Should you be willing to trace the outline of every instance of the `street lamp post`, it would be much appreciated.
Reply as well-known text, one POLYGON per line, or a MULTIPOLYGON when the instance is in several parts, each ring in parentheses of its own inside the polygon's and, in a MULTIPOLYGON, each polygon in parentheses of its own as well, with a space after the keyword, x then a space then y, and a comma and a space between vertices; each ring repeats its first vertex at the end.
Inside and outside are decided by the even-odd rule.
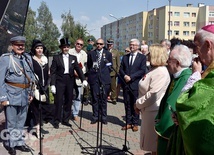
POLYGON ((117 45, 119 51, 119 43, 120 45, 119 38, 119 19, 114 16, 113 14, 109 14, 109 16, 116 19, 117 21, 117 45))
POLYGON ((170 40, 170 36, 171 26, 170 28, 171 24, 171 0, 169 0, 169 15, 168 13, 169 17, 169 20, 168 25, 169 23, 168 28, 168 40, 170 40))

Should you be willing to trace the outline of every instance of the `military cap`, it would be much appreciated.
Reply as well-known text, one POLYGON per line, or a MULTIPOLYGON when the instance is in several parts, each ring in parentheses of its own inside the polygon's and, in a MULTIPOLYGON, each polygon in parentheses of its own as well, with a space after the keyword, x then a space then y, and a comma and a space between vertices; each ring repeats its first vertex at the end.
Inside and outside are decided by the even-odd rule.
POLYGON ((93 38, 89 38, 88 41, 88 42, 93 41, 94 41, 93 38))
POLYGON ((106 43, 109 44, 114 44, 114 43, 113 39, 108 39, 106 43))
POLYGON ((16 37, 12 37, 10 40, 11 43, 25 43, 26 42, 26 38, 23 36, 14 36, 16 37))

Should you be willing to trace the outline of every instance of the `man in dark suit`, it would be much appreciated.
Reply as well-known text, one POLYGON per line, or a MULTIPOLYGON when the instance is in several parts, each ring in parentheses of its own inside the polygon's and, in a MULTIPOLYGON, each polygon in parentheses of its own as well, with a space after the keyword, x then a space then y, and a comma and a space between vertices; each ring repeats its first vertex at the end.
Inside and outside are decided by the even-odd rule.
POLYGON ((97 40, 96 45, 97 46, 96 50, 92 51, 88 53, 88 59, 87 63, 88 71, 88 82, 90 85, 91 94, 92 98, 92 104, 93 114, 91 122, 91 124, 95 124, 99 119, 99 112, 101 112, 100 115, 101 113, 102 120, 101 120, 103 124, 107 124, 107 97, 109 93, 111 81, 110 73, 111 71, 110 67, 112 64, 112 54, 107 50, 103 48, 104 46, 104 40, 100 38, 100 39, 97 40))
POLYGON ((138 84, 140 79, 145 75, 146 71, 146 59, 145 55, 140 54, 139 48, 140 44, 139 40, 137 39, 131 39, 129 46, 130 46, 131 53, 124 55, 122 60, 119 72, 121 77, 124 78, 122 83, 123 91, 124 102, 126 111, 126 121, 127 125, 123 127, 122 126, 122 130, 132 129, 134 132, 138 131, 139 115, 135 112, 134 107, 138 94, 138 84))
POLYGON ((61 45, 58 47, 61 49, 61 53, 59 55, 55 55, 53 58, 52 64, 50 69, 51 77, 51 92, 55 95, 54 99, 55 105, 55 114, 54 118, 53 123, 54 128, 58 129, 59 127, 59 122, 62 122, 62 125, 65 125, 71 127, 71 124, 69 123, 69 119, 71 115, 71 108, 73 96, 73 90, 75 79, 74 69, 76 71, 79 77, 83 83, 83 86, 87 86, 87 81, 86 81, 81 68, 79 66, 77 61, 77 57, 72 55, 68 54, 70 43, 68 42, 68 38, 62 38, 60 41, 61 45), (63 108, 63 114, 61 120, 61 114, 63 108))

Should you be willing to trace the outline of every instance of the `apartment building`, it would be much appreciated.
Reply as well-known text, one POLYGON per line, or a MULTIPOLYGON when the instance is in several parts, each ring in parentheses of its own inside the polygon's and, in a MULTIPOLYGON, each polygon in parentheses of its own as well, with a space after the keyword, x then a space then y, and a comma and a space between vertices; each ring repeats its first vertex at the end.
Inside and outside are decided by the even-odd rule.
POLYGON ((101 37, 105 40, 112 38, 115 42, 115 46, 118 50, 122 51, 128 46, 130 39, 135 38, 139 39, 141 41, 142 39, 147 40, 148 44, 156 43, 163 39, 172 39, 173 37, 188 40, 192 40, 194 36, 198 29, 205 25, 210 24, 214 24, 214 6, 207 6, 200 2, 196 8, 192 4, 188 4, 185 6, 164 6, 145 12, 144 11, 115 21, 111 23, 104 25, 101 29, 101 37))

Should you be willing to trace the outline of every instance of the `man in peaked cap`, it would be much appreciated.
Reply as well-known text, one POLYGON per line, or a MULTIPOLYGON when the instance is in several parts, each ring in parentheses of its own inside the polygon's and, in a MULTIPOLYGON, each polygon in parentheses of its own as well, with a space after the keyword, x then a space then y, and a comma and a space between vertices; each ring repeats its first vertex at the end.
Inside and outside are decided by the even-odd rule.
POLYGON ((4 109, 6 121, 6 127, 7 133, 6 140, 4 143, 4 145, 10 155, 16 155, 16 150, 20 150, 23 152, 30 152, 30 149, 26 147, 23 137, 23 130, 25 121, 27 116, 28 104, 32 101, 33 97, 32 88, 31 84, 32 84, 34 80, 34 76, 30 68, 32 67, 32 60, 30 56, 26 53, 24 58, 23 54, 25 51, 25 43, 26 39, 22 36, 17 36, 10 39, 12 47, 12 52, 3 54, 0 58, 0 73, 1 71, 0 80, 0 85, 2 86, 0 90, 0 100, 1 106, 4 106, 4 109))
POLYGON ((112 55, 112 63, 113 63, 112 65, 113 69, 110 74, 111 78, 110 96, 111 100, 112 100, 112 104, 116 105, 117 104, 116 100, 117 98, 116 83, 117 83, 116 81, 117 75, 119 71, 120 63, 120 56, 119 52, 115 49, 113 49, 114 45, 114 43, 113 39, 108 39, 106 43, 107 44, 107 48, 112 55))
POLYGON ((72 126, 69 122, 69 120, 71 116, 71 109, 73 97, 73 91, 75 79, 75 70, 79 77, 79 78, 83 84, 83 86, 87 86, 87 81, 86 81, 81 68, 80 67, 77 60, 77 57, 69 54, 70 43, 67 38, 62 38, 61 40, 60 38, 60 43, 59 48, 61 49, 61 53, 59 55, 55 55, 53 58, 52 64, 50 69, 51 77, 51 92, 56 95, 54 96, 55 108, 55 114, 54 118, 53 123, 54 128, 58 129, 59 128, 59 124, 61 121, 62 125, 64 125, 70 127, 72 126), (61 113, 63 109, 63 114, 61 119, 61 113))

